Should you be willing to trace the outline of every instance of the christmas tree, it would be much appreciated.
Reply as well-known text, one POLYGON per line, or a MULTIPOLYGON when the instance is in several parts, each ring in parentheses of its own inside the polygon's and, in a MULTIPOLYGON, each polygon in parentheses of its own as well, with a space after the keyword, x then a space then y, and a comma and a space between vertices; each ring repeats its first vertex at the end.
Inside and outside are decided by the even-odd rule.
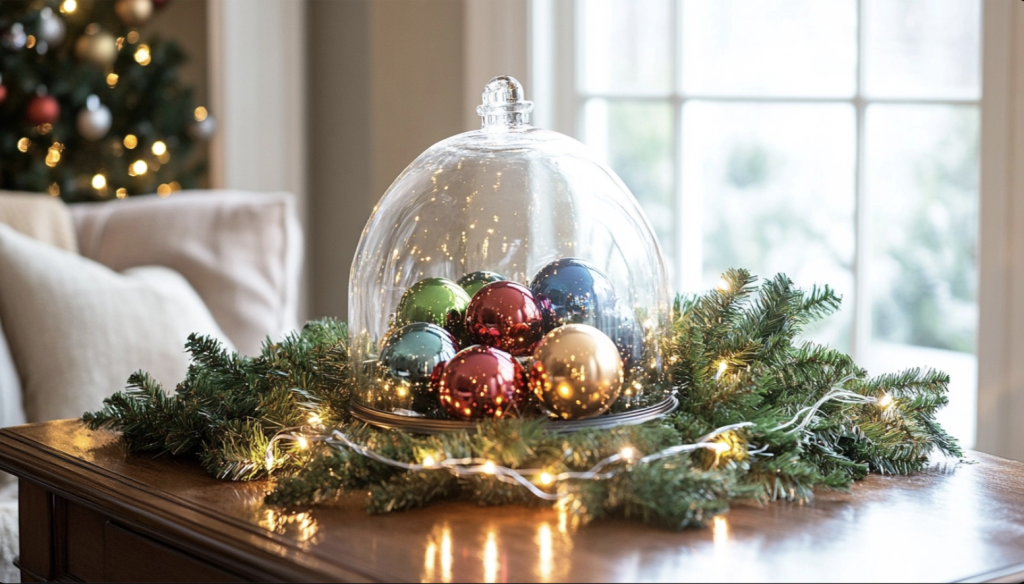
POLYGON ((204 107, 196 107, 191 89, 181 85, 176 72, 186 57, 173 42, 147 37, 140 29, 167 0, 0 0, 0 189, 46 192, 68 201, 99 200, 155 192, 164 195, 196 185, 205 172, 205 161, 190 157, 195 141, 209 139, 215 123, 204 107))

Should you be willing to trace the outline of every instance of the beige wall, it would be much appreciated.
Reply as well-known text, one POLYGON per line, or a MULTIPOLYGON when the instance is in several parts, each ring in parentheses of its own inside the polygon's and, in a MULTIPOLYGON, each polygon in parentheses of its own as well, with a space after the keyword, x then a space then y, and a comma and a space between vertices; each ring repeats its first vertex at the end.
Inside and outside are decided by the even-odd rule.
POLYGON ((463 102, 463 0, 312 0, 307 4, 308 130, 308 166, 310 317, 335 316, 347 319, 347 290, 349 270, 359 237, 374 204, 403 168, 431 144, 466 129, 463 102))

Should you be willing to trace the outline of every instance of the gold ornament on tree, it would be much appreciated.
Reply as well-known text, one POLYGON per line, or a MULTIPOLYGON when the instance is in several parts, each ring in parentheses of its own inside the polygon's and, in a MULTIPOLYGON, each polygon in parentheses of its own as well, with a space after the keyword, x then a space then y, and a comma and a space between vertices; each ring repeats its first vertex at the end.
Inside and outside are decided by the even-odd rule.
POLYGON ((123 22, 129 26, 139 26, 145 23, 151 15, 153 10, 153 5, 152 0, 118 0, 114 10, 123 22))
POLYGON ((619 396, 623 382, 624 371, 622 361, 615 343, 601 331, 588 325, 568 324, 550 331, 537 345, 529 374, 529 387, 552 414, 564 419, 577 419, 597 416, 607 411, 619 396))
POLYGON ((75 47, 75 54, 78 59, 88 62, 103 68, 113 65, 117 58, 118 52, 115 38, 109 33, 102 30, 98 24, 94 23, 86 27, 85 32, 77 41, 75 47))

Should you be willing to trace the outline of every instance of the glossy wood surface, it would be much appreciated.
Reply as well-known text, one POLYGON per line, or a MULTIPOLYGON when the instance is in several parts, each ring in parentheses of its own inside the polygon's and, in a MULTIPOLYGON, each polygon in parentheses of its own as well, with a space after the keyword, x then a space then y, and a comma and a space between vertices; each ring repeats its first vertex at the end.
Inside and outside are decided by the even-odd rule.
POLYGON ((247 579, 434 581, 747 581, 943 581, 996 579, 1021 582, 1024 565, 1024 465, 972 452, 970 464, 943 463, 912 477, 872 477, 855 485, 852 493, 821 493, 812 503, 738 507, 714 521, 711 529, 670 532, 621 521, 597 523, 575 530, 553 510, 512 507, 485 508, 454 503, 382 516, 367 516, 356 494, 330 506, 284 513, 261 505, 267 483, 233 483, 212 479, 190 461, 125 455, 114 434, 89 431, 73 420, 0 430, 0 467, 86 508, 116 517, 119 524, 216 568, 247 579))

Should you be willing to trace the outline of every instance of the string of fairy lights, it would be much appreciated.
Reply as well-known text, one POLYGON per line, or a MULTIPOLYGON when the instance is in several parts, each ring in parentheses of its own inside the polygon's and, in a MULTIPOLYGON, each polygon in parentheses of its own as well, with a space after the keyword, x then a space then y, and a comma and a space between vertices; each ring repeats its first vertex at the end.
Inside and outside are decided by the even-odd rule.
MULTIPOLYGON (((457 477, 488 476, 500 481, 521 486, 540 499, 554 501, 564 498, 569 493, 556 487, 569 481, 594 481, 607 480, 638 465, 643 465, 677 455, 703 450, 714 451, 716 466, 721 456, 743 452, 748 456, 771 456, 766 446, 756 449, 750 444, 744 446, 735 434, 736 430, 754 426, 753 422, 743 422, 720 427, 705 435, 692 444, 680 444, 644 455, 631 446, 625 445, 617 452, 601 460, 585 471, 556 471, 552 469, 516 469, 500 465, 489 459, 470 457, 452 457, 445 453, 425 453, 417 463, 393 459, 354 441, 341 431, 334 429, 327 433, 306 434, 303 429, 323 429, 322 418, 316 413, 310 413, 307 427, 286 429, 272 438, 266 450, 266 466, 270 471, 277 465, 276 444, 282 441, 293 441, 302 450, 307 450, 315 444, 322 444, 338 450, 347 450, 392 467, 412 472, 444 470, 457 477)), ((877 397, 859 394, 842 388, 842 384, 854 377, 848 375, 812 405, 800 409, 790 420, 771 429, 776 432, 787 428, 786 433, 793 434, 805 430, 822 407, 830 401, 852 404, 873 404, 888 412, 895 401, 887 392, 877 397)))
MULTIPOLYGON (((105 82, 112 90, 118 86, 121 76, 113 70, 118 54, 125 50, 132 50, 132 59, 138 66, 147 67, 153 62, 153 51, 149 45, 141 41, 140 33, 134 29, 116 38, 95 22, 85 27, 74 47, 76 58, 106 69, 105 82)), ((126 178, 142 177, 157 171, 171 160, 171 145, 164 139, 156 139, 145 145, 137 134, 129 132, 122 137, 106 141, 115 156, 131 155, 138 148, 136 155, 127 165, 126 178)), ((109 109, 101 103, 96 95, 90 95, 87 106, 78 113, 78 131, 85 139, 94 142, 105 137, 110 128, 111 114, 109 109)), ((91 176, 80 177, 102 198, 112 194, 121 200, 130 194, 126 186, 113 187, 126 179, 110 176, 110 172, 100 169, 91 176)), ((215 126, 213 118, 204 106, 192 109, 189 132, 194 138, 207 139, 212 135, 215 126)), ((143 12, 137 13, 140 7, 128 0, 118 2, 117 12, 130 26, 137 26, 146 20, 153 6, 146 0, 143 12), (123 2, 128 11, 121 12, 123 2)), ((44 7, 45 19, 60 20, 57 12, 70 19, 83 9, 78 0, 62 0, 56 12, 44 7)), ((48 168, 56 168, 65 157, 66 143, 54 140, 47 148, 43 161, 48 168)), ((38 140, 52 132, 56 117, 53 113, 53 119, 33 121, 33 130, 38 140)), ((157 185, 156 193, 165 198, 183 187, 176 179, 157 185)), ((16 141, 17 151, 28 154, 35 144, 33 138, 24 136, 16 141)), ((29 33, 23 45, 24 49, 32 49, 45 41, 29 33)), ((61 184, 54 182, 48 186, 49 194, 56 197, 61 195, 61 184)), ((57 42, 64 38, 64 24, 60 23, 60 37, 57 42)), ((47 88, 41 87, 37 90, 42 97, 47 88)), ((39 47, 39 54, 45 54, 46 48, 39 47)))

